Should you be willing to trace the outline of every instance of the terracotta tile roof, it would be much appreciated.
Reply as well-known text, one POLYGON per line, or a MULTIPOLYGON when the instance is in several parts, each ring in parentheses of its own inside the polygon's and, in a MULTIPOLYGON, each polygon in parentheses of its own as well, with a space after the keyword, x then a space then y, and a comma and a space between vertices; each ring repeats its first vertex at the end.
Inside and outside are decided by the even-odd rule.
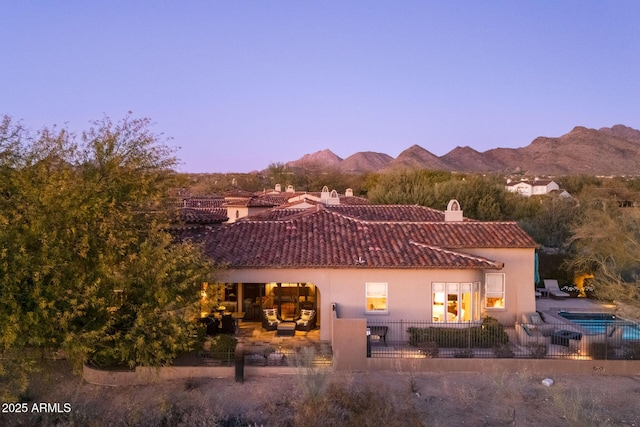
POLYGON ((297 216, 302 212, 306 212, 309 208, 300 209, 294 208, 275 208, 242 218, 241 218, 236 221, 279 221, 292 219, 293 216, 297 216))
POLYGON ((268 208, 277 206, 280 204, 272 200, 254 197, 246 199, 230 199, 225 202, 222 206, 231 206, 236 207, 240 206, 245 207, 264 207, 268 208))
POLYGON ((339 195, 339 198, 341 205, 368 205, 369 203, 368 199, 362 197, 356 196, 347 196, 339 195))
POLYGON ((178 221, 182 223, 191 224, 208 224, 221 223, 227 221, 227 210, 222 208, 210 209, 181 208, 177 210, 178 221))
POLYGON ((202 197, 189 197, 180 199, 177 203, 178 207, 189 208, 197 208, 201 209, 212 208, 218 208, 222 207, 223 203, 225 202, 224 198, 217 196, 210 196, 208 197, 204 196, 202 197))
POLYGON ((285 204, 290 197, 289 194, 291 193, 282 193, 280 194, 266 194, 256 196, 261 200, 266 201, 272 204, 272 206, 279 206, 285 204))
POLYGON ((380 268, 414 268, 465 269, 501 268, 501 263, 458 251, 465 248, 533 248, 537 244, 514 222, 487 223, 474 221, 462 222, 449 222, 371 221, 358 219, 339 213, 335 209, 319 206, 289 217, 285 220, 243 221, 225 225, 208 233, 204 241, 206 253, 217 263, 226 263, 232 268, 300 268, 304 267, 333 268, 347 267, 380 268))
POLYGON ((373 221, 408 221, 412 222, 427 221, 444 221, 444 212, 442 211, 427 207, 415 205, 344 205, 330 205, 325 208, 347 216, 359 219, 373 221))

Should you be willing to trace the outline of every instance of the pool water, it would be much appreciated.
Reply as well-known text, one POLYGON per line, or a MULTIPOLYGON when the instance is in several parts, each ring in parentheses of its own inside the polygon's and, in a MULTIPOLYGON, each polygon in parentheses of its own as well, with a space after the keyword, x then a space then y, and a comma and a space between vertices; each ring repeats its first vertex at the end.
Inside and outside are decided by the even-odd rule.
POLYGON ((606 333, 606 326, 617 325, 623 327, 623 340, 640 340, 640 325, 628 320, 622 319, 611 313, 593 312, 595 313, 579 312, 564 312, 562 311, 557 314, 577 324, 587 331, 594 333, 606 333))

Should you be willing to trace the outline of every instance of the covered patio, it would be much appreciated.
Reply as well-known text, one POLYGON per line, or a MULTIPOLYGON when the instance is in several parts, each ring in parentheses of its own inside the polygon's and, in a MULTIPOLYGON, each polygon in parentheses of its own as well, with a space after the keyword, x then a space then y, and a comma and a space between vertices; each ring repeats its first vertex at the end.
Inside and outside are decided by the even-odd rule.
POLYGON ((332 362, 332 348, 330 342, 320 340, 320 328, 313 328, 309 330, 300 330, 296 329, 286 334, 275 330, 268 330, 264 328, 262 322, 244 320, 236 317, 234 327, 231 331, 209 334, 203 350, 197 364, 212 365, 210 364, 232 366, 234 358, 234 350, 217 350, 215 343, 221 339, 228 343, 227 337, 234 337, 237 341, 237 349, 245 355, 245 364, 256 366, 296 366, 302 356, 305 364, 317 366, 330 366, 332 362))

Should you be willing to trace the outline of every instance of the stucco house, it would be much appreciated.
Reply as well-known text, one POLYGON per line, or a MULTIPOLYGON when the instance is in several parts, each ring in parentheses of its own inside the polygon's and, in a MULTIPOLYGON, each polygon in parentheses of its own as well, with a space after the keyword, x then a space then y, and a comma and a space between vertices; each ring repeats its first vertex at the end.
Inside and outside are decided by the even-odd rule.
POLYGON ((559 191, 560 189, 559 185, 554 180, 545 180, 537 178, 533 180, 512 181, 508 181, 506 187, 508 191, 520 194, 526 197, 548 194, 554 191, 559 191))
POLYGON ((341 318, 404 320, 425 320, 451 326, 479 322, 485 316, 491 316, 505 322, 513 322, 522 313, 535 311, 534 280, 534 252, 537 245, 515 222, 481 222, 465 218, 458 202, 452 199, 445 211, 418 206, 396 205, 346 205, 304 200, 209 230, 201 237, 207 254, 214 262, 228 266, 224 280, 226 292, 237 299, 236 310, 245 312, 245 319, 258 319, 263 308, 276 308, 283 318, 293 319, 302 309, 316 309, 321 340, 332 341, 332 309, 339 307, 341 318))

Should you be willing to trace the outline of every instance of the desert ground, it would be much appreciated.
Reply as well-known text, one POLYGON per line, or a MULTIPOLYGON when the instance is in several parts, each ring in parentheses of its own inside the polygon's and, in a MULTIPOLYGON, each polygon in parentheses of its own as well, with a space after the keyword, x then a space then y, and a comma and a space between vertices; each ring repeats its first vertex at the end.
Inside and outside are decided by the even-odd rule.
POLYGON ((57 361, 33 378, 29 391, 23 398, 29 409, 23 414, 0 412, 0 425, 13 426, 381 426, 640 426, 640 376, 621 377, 600 375, 568 376, 554 376, 551 387, 541 383, 545 379, 526 372, 510 373, 499 372, 446 374, 407 372, 333 372, 324 368, 316 368, 288 375, 259 376, 247 377, 243 383, 235 382, 233 378, 199 378, 128 387, 110 387, 88 384, 63 361, 57 361), (59 403, 54 413, 34 410, 42 403, 59 403))

